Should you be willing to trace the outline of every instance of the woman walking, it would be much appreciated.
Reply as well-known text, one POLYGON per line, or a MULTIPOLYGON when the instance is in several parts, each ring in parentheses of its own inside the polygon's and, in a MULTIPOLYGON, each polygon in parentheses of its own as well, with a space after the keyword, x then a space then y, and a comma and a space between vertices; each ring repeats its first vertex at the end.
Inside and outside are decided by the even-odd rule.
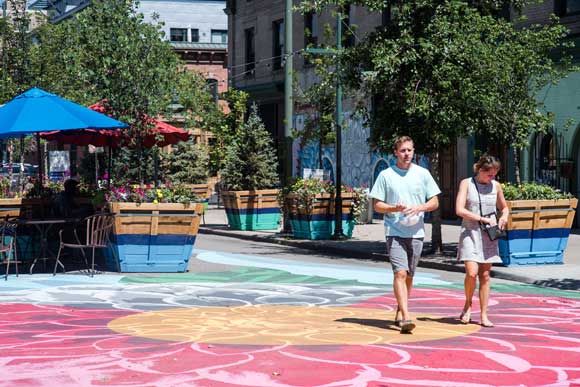
POLYGON ((490 271, 493 263, 502 263, 499 254, 498 241, 491 239, 487 232, 481 229, 486 226, 498 226, 502 230, 507 223, 509 212, 501 186, 495 179, 501 165, 498 159, 484 154, 474 166, 475 177, 464 179, 460 184, 456 200, 456 215, 463 218, 458 249, 458 259, 465 263, 466 274, 464 284, 466 300, 460 318, 462 323, 467 324, 471 322, 472 302, 477 280, 479 277, 479 295, 481 315, 480 324, 485 327, 493 327, 494 325, 488 318, 487 309, 490 291, 490 271), (501 215, 498 221, 496 214, 499 209, 501 215))

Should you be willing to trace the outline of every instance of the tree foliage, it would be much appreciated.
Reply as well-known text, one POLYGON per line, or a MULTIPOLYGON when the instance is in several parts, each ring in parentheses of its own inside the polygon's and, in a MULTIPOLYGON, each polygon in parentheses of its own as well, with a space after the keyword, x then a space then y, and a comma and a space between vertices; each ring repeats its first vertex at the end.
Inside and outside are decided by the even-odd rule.
POLYGON ((226 148, 224 167, 221 174, 223 185, 228 190, 256 190, 272 188, 276 187, 279 183, 277 170, 278 164, 276 153, 272 140, 257 112, 257 108, 255 104, 246 123, 241 125, 233 137, 231 142, 226 148))
POLYGON ((156 151, 142 150, 142 138, 152 130, 152 125, 148 117, 157 117, 167 112, 167 108, 175 99, 185 107, 182 115, 189 127, 211 130, 214 125, 221 126, 222 115, 208 92, 206 83, 200 74, 188 71, 165 39, 159 21, 146 22, 138 10, 139 1, 94 0, 88 8, 57 24, 45 23, 30 32, 28 15, 23 8, 27 1, 23 0, 19 12, 13 12, 11 18, 0 18, 0 53, 2 61, 0 68, 0 104, 33 86, 39 87, 84 105, 89 105, 100 101, 108 114, 129 124, 130 128, 125 131, 126 145, 131 145, 132 149, 120 152, 125 160, 134 160, 135 164, 127 168, 143 175, 136 181, 141 181, 151 174, 153 155, 156 151))
POLYGON ((227 114, 218 116, 218 119, 212 123, 211 130, 214 136, 214 141, 211 145, 210 152, 210 172, 215 174, 223 170, 227 151, 226 147, 234 141, 236 134, 244 125, 244 121, 246 117, 248 94, 242 91, 230 89, 222 94, 221 98, 227 102, 228 108, 227 114))
MULTIPOLYGON (((526 1, 477 1, 473 7, 465 1, 453 0, 436 1, 430 0, 388 1, 362 0, 341 2, 367 6, 372 10, 381 10, 390 5, 392 18, 391 23, 364 38, 361 43, 341 54, 344 81, 353 90, 364 90, 366 95, 375 95, 380 102, 371 113, 364 105, 361 109, 373 127, 372 140, 381 150, 390 151, 392 137, 402 134, 410 134, 415 138, 418 151, 429 153, 438 151, 450 145, 456 138, 478 133, 500 142, 520 148, 526 145, 530 133, 547 129, 551 118, 541 112, 542 106, 536 100, 534 92, 551 82, 555 82, 569 70, 569 62, 549 56, 553 50, 562 46, 567 31, 555 22, 549 25, 518 28, 513 23, 494 15, 502 6, 523 7, 526 1)), ((304 1, 303 7, 322 7, 334 1, 304 1)))
POLYGON ((142 137, 152 129, 146 116, 157 117, 169 105, 175 85, 179 67, 179 60, 168 42, 163 39, 163 33, 159 24, 144 22, 142 14, 137 12, 138 2, 128 1, 96 0, 84 10, 76 14, 70 19, 45 29, 50 36, 42 35, 39 39, 52 41, 52 29, 60 30, 66 42, 60 50, 59 59, 68 63, 72 59, 73 66, 69 75, 77 75, 86 88, 86 92, 92 94, 93 101, 102 101, 108 113, 128 123, 127 138, 139 148, 142 137))
POLYGON ((206 145, 199 143, 195 143, 191 137, 188 141, 180 142, 172 152, 164 156, 162 163, 163 170, 166 178, 173 183, 200 184, 207 183, 209 167, 209 153, 206 145))

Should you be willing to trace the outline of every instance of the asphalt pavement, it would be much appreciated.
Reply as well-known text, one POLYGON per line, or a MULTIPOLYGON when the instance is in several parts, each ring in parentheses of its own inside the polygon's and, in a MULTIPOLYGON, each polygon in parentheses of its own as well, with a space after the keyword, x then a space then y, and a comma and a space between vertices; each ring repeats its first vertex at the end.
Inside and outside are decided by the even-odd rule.
MULTIPOLYGON (((354 230, 352 239, 343 240, 305 240, 293 239, 291 235, 284 234, 279 230, 255 231, 245 231, 233 230, 228 227, 225 210, 211 204, 209 209, 204 215, 200 229, 200 233, 219 235, 242 239, 266 242, 314 250, 335 256, 377 261, 389 261, 385 249, 385 239, 382 221, 376 219, 371 223, 357 225, 354 230)), ((572 230, 565 253, 564 264, 550 264, 522 266, 512 266, 494 265, 492 272, 493 277, 529 284, 551 287, 568 290, 580 291, 580 230, 572 230)), ((443 253, 433 254, 429 252, 431 237, 431 224, 426 223, 425 251, 419 265, 421 267, 460 272, 464 271, 463 264, 456 259, 456 247, 459 236, 460 226, 458 222, 442 224, 443 253)))

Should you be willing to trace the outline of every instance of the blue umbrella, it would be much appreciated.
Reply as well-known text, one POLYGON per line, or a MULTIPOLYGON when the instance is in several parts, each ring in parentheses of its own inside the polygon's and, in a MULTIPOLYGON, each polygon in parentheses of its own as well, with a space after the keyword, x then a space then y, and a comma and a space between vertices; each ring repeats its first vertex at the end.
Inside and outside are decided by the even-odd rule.
POLYGON ((127 124, 50 93, 44 91, 38 88, 32 88, 0 107, 0 138, 16 137, 35 133, 58 130, 128 128, 127 124))
MULTIPOLYGON (((127 124, 60 97, 37 88, 32 88, 0 107, 0 139, 27 135, 37 133, 37 142, 40 142, 39 133, 44 132, 58 130, 101 129, 109 129, 128 128, 127 124)), ((42 159, 39 147, 38 158, 40 179, 42 182, 42 159)))

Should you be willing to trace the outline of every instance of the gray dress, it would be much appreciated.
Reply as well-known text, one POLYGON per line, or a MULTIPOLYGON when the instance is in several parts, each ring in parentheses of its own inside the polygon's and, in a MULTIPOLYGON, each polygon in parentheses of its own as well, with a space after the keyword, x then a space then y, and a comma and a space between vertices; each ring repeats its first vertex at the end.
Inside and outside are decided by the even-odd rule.
MULTIPOLYGON (((462 261, 474 261, 480 263, 502 263, 501 259, 499 255, 498 240, 493 241, 485 234, 480 229, 479 222, 466 219, 463 219, 458 247, 458 259, 462 261)), ((479 189, 483 214, 488 214, 496 211, 497 195, 496 183, 492 182, 489 184, 482 184, 476 183, 479 189)), ((469 211, 476 214, 480 214, 479 201, 478 193, 473 179, 469 179, 465 208, 469 211)))

